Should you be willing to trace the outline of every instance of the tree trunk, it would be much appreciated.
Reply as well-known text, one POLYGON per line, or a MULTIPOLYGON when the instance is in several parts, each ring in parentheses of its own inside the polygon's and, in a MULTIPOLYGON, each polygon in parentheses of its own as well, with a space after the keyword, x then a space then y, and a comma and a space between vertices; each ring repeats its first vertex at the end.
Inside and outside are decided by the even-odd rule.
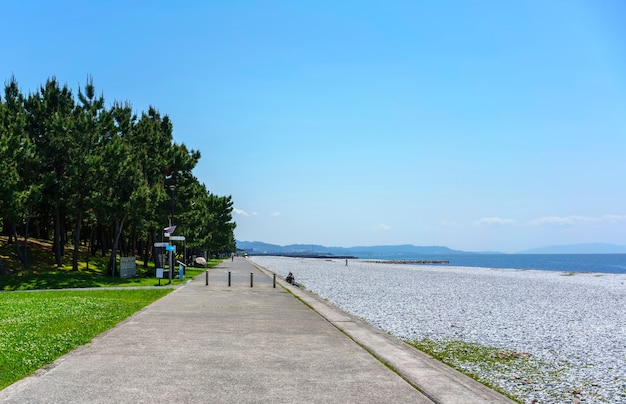
MULTIPOLYGON (((157 240, 156 231, 156 229, 152 229, 151 233, 151 237, 150 244, 146 248, 150 248, 155 264, 155 268, 159 268, 163 266, 163 264, 160 259, 160 255, 158 254, 157 247, 154 246, 154 244, 157 240)), ((147 260, 145 266, 147 267, 147 260)))
MULTIPOLYGON (((3 217, 2 228, 2 235, 4 235, 8 237, 8 238, 11 237, 9 223, 8 219, 4 218, 3 217)), ((9 240, 7 245, 11 243, 10 242, 9 240)))
POLYGON ((56 206, 54 216, 55 214, 54 235, 53 246, 55 258, 55 263, 59 269, 62 265, 61 237, 61 231, 60 212, 58 207, 56 206))
POLYGON ((137 252, 138 251, 137 246, 136 232, 136 228, 135 226, 131 234, 130 243, 130 247, 129 245, 130 252, 129 256, 132 256, 136 257, 138 255, 137 252))
POLYGON ((65 215, 64 216, 63 214, 61 222, 60 220, 61 226, 60 232, 61 236, 60 250, 61 256, 62 260, 65 253, 65 247, 68 242, 69 238, 67 232, 67 226, 66 219, 67 219, 65 215))
POLYGON ((100 227, 96 224, 91 227, 90 244, 90 255, 95 257, 98 246, 97 237, 98 231, 98 227, 100 227))
POLYGON ((126 216, 124 216, 121 220, 116 218, 115 223, 115 235, 113 245, 110 262, 111 266, 111 275, 114 277, 116 274, 116 258, 120 237, 122 232, 123 226, 126 216))
POLYGON ((78 213, 78 215, 76 219, 75 234, 74 244, 74 248, 72 260, 72 271, 78 271, 78 262, 80 242, 80 236, 82 225, 81 226, 82 221, 83 213, 82 211, 78 213))
POLYGON ((7 245, 10 245, 13 241, 13 234, 11 230, 12 229, 11 225, 12 225, 10 221, 6 219, 5 220, 3 226, 3 228, 7 236, 7 245))
MULTIPOLYGON (((120 234, 119 240, 118 243, 118 248, 120 251, 121 256, 128 256, 128 250, 127 241, 124 235, 120 234)), ((116 232, 117 234, 117 229, 116 232)))
POLYGON ((32 215, 32 205, 28 207, 28 213, 25 225, 24 232, 23 253, 26 269, 28 273, 32 273, 28 257, 28 239, 29 235, 30 223, 32 215))
POLYGON ((91 250, 94 238, 94 236, 96 227, 95 225, 91 227, 91 233, 88 242, 87 246, 86 263, 86 269, 89 270, 89 261, 90 255, 95 252, 92 252, 91 250))
POLYGON ((11 232, 13 236, 16 253, 21 263, 24 270, 28 269, 27 268, 26 262, 20 247, 17 233, 16 226, 14 222, 11 222, 11 232))
POLYGON ((107 253, 107 245, 106 240, 105 231, 103 226, 100 226, 100 230, 101 246, 102 257, 105 257, 107 253))
POLYGON ((149 262, 150 252, 150 245, 152 244, 151 235, 149 232, 146 236, 146 240, 141 242, 142 257, 144 262, 143 267, 147 268, 149 262))

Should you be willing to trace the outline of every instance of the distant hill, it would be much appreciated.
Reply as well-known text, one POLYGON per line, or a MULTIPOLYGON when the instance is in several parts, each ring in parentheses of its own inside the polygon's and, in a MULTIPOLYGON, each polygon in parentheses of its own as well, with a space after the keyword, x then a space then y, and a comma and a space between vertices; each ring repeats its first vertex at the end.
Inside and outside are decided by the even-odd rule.
POLYGON ((561 245, 550 246, 525 250, 518 253, 520 254, 626 254, 626 246, 622 245, 609 244, 605 243, 585 243, 583 244, 561 245))
MULTIPOLYGON (((473 252, 456 250, 443 246, 417 246, 408 244, 398 245, 368 246, 340 247, 330 247, 312 244, 275 245, 258 241, 241 241, 237 240, 237 248, 247 250, 249 254, 264 255, 328 256, 355 257, 365 259, 416 259, 427 256, 442 256, 476 254, 503 254, 498 252, 488 251, 473 252)), ((603 243, 584 243, 586 244, 559 245, 536 248, 521 251, 516 254, 626 254, 626 245, 619 245, 603 243)))
POLYGON ((442 246, 426 246, 402 245, 374 246, 336 247, 328 247, 320 245, 304 244, 295 244, 282 246, 255 241, 251 242, 245 241, 237 241, 237 248, 245 250, 250 254, 298 255, 315 256, 352 256, 360 258, 374 258, 401 259, 409 257, 411 258, 423 256, 464 254, 474 254, 470 252, 455 250, 442 246))

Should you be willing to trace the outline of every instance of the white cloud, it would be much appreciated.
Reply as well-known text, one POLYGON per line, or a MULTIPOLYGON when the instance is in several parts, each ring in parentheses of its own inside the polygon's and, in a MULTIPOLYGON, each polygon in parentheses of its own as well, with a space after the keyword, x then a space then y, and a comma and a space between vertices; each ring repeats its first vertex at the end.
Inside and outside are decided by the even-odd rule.
POLYGON ((252 215, 253 216, 257 216, 258 214, 258 212, 254 211, 250 212, 250 213, 244 210, 236 208, 233 208, 233 213, 242 216, 248 216, 252 215))
POLYGON ((383 230, 390 230, 391 228, 390 226, 383 223, 381 223, 376 226, 374 226, 374 229, 383 230))
POLYGON ((281 214, 281 212, 274 212, 270 213, 270 216, 280 216, 281 214))
POLYGON ((607 222, 614 222, 614 223, 626 221, 626 215, 603 215, 602 217, 602 221, 607 222))
POLYGON ((479 220, 475 223, 480 226, 502 225, 511 225, 516 223, 516 219, 507 219, 496 217, 484 217, 479 220))
POLYGON ((531 221, 531 225, 539 226, 546 225, 558 225, 556 226, 579 224, 585 222, 590 222, 589 218, 581 216, 568 216, 564 217, 554 216, 550 216, 546 217, 542 217, 531 221))
MULTIPOLYGON (((547 216, 522 222, 512 218, 488 217, 484 217, 471 223, 474 226, 511 226, 515 225, 522 226, 571 226, 598 223, 614 224, 626 222, 626 215, 620 215, 608 214, 600 216, 584 216, 580 215, 560 216, 547 216)), ((464 227, 467 225, 460 222, 445 220, 441 222, 441 226, 452 227, 464 227)))
POLYGON ((531 221, 530 224, 535 226, 550 225, 563 226, 580 225, 590 223, 616 223, 626 221, 626 215, 606 215, 595 217, 575 215, 568 216, 554 216, 542 217, 531 221))

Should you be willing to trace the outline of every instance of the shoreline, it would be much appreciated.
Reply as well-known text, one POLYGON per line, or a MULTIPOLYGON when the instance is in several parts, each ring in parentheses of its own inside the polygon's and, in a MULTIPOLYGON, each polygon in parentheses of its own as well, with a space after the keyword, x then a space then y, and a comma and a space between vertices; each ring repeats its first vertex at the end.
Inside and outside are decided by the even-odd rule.
POLYGON ((403 340, 455 340, 530 354, 529 361, 536 365, 531 372, 523 368, 500 372, 486 371, 480 363, 460 364, 524 403, 535 399, 543 403, 571 402, 574 396, 587 403, 602 402, 626 402, 626 319, 626 274, 568 272, 448 266, 424 266, 351 261, 347 267, 344 261, 272 257, 251 257, 253 261, 282 276, 291 271, 304 287, 342 309, 403 340))

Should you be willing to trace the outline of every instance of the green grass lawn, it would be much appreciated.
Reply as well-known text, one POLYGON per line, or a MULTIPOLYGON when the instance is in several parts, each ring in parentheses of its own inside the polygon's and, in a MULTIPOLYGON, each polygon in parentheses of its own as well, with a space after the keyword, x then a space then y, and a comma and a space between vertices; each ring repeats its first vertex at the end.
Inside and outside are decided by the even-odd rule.
MULTIPOLYGON (((89 257, 88 266, 86 250, 81 251, 78 271, 71 269, 72 248, 66 247, 62 267, 55 267, 50 243, 34 239, 29 242, 29 254, 30 269, 23 270, 12 245, 6 244, 6 237, 0 237, 0 259, 8 275, 0 275, 0 291, 19 291, 8 293, 0 293, 0 389, 30 374, 71 350, 90 341, 97 335, 109 329, 138 310, 172 291, 172 288, 164 288, 101 290, 67 290, 32 292, 19 292, 29 290, 139 286, 154 286, 158 285, 153 261, 145 268, 142 261, 137 261, 137 276, 132 278, 111 277, 107 273, 108 257, 89 257)), ((208 268, 194 268, 188 267, 183 281, 177 276, 173 277, 173 285, 182 283, 204 272, 208 268)), ((222 260, 209 260, 207 267, 218 265, 222 260)), ((168 280, 163 278, 160 285, 165 285, 168 280)))
MULTIPOLYGON (((5 268, 9 271, 9 275, 0 276, 0 290, 26 290, 101 287, 134 286, 154 286, 159 283, 155 276, 154 262, 150 262, 145 267, 143 261, 137 260, 137 276, 132 278, 111 277, 107 272, 109 257, 90 256, 88 263, 86 247, 81 250, 78 271, 72 271, 71 262, 73 250, 71 246, 66 246, 62 267, 55 267, 52 248, 49 242, 38 240, 30 240, 28 253, 30 266, 29 270, 24 270, 20 264, 12 244, 6 244, 6 237, 0 237, 0 259, 5 268)), ((199 268, 187 267, 184 281, 204 272, 207 268, 199 268)), ((213 259, 206 264, 208 268, 215 266, 223 260, 213 259)), ((173 285, 181 284, 178 276, 173 276, 173 285)), ((160 281, 161 286, 167 283, 169 279, 164 279, 160 281)))
POLYGON ((135 290, 57 291, 0 293, 0 390, 31 373, 75 348, 88 342, 102 332, 112 327, 138 310, 168 293, 173 289, 156 288, 135 290))
MULTIPOLYGON (((53 269, 10 276, 0 276, 0 290, 10 291, 23 290, 56 289, 97 287, 138 286, 158 286, 158 279, 151 275, 154 271, 152 263, 148 269, 143 269, 138 261, 137 266, 137 276, 132 278, 111 277, 98 270, 85 270, 73 271, 69 268, 53 269)), ((173 277, 173 285, 181 284, 205 271, 207 268, 188 268, 185 272, 185 277, 182 283, 178 276, 173 277)), ((210 260, 207 266, 212 268, 223 260, 210 260)), ((160 284, 165 285, 169 279, 162 279, 160 284)))

